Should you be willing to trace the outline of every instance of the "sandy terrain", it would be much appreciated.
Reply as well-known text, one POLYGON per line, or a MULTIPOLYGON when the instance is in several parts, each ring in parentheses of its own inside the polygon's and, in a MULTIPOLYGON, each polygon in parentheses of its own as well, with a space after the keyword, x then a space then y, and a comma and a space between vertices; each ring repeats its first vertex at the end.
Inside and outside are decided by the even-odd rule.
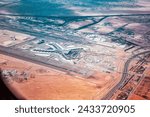
POLYGON ((142 97, 135 94, 133 94, 127 99, 132 100, 144 100, 146 99, 142 97))
POLYGON ((7 30, 0 30, 0 34, 1 40, 0 41, 0 45, 8 47, 8 46, 12 46, 13 45, 18 44, 27 40, 29 40, 35 38, 35 37, 25 34, 20 33, 7 30))
POLYGON ((31 76, 27 80, 20 83, 14 81, 12 82, 5 82, 12 92, 20 98, 27 99, 99 99, 103 97, 110 89, 116 82, 117 76, 115 78, 111 78, 111 77, 105 74, 97 73, 90 78, 86 78, 86 79, 80 76, 72 76, 60 71, 59 71, 49 68, 35 64, 21 60, 0 54, 0 59, 8 62, 5 64, 0 64, 0 67, 4 70, 16 70, 20 72, 27 71, 30 75, 31 76))
MULTIPOLYGON (((146 99, 150 100, 150 87, 149 89, 150 83, 150 77, 145 77, 142 82, 141 82, 137 88, 134 93, 140 97, 142 97, 146 99)), ((140 98, 139 97, 139 99, 140 99, 140 98)))

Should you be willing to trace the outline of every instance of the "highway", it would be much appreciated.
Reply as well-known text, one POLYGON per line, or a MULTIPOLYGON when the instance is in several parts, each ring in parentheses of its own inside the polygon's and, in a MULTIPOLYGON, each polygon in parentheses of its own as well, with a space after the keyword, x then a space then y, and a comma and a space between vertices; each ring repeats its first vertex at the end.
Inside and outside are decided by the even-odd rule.
POLYGON ((128 73, 128 68, 130 63, 132 60, 133 59, 140 55, 148 53, 150 53, 150 51, 146 51, 144 52, 138 53, 129 58, 126 62, 124 66, 123 72, 120 82, 119 80, 119 84, 118 82, 117 85, 110 90, 108 94, 107 94, 101 99, 104 100, 109 100, 113 95, 124 83, 124 81, 125 81, 128 74, 127 71, 128 73))
MULTIPOLYGON (((10 49, 2 46, 0 46, 0 53, 2 53, 2 54, 14 57, 20 59, 34 63, 48 67, 58 70, 65 72, 73 72, 77 73, 77 71, 76 70, 72 70, 67 68, 59 67, 57 65, 51 64, 49 62, 49 64, 46 62, 42 62, 44 61, 33 58, 31 60, 31 57, 28 58, 27 56, 24 56, 20 54, 16 54, 11 52, 10 49)), ((121 79, 117 85, 112 88, 109 92, 109 93, 105 95, 105 96, 101 99, 106 100, 110 99, 113 95, 124 83, 124 81, 125 81, 128 74, 127 71, 128 73, 128 68, 131 61, 138 56, 143 54, 150 53, 150 50, 145 51, 140 53, 138 53, 129 58, 126 62, 124 66, 123 73, 121 79)))
MULTIPOLYGON (((58 67, 60 66, 54 63, 56 62, 52 63, 54 64, 46 63, 46 61, 33 58, 33 57, 28 58, 28 56, 22 56, 22 54, 16 54, 8 51, 6 47, 5 51, 1 49, 1 46, 0 49, 0 53, 1 53, 17 58, 28 61, 45 66, 60 70, 60 71, 69 72, 67 71, 71 72, 80 73, 75 70, 77 69, 71 68, 70 69, 65 67, 64 68, 62 67, 58 67)), ((150 51, 147 50, 147 51, 136 54, 129 58, 126 62, 124 66, 123 73, 121 79, 117 85, 112 88, 107 95, 102 98, 102 99, 106 100, 111 98, 112 96, 118 89, 119 88, 124 84, 124 80, 125 81, 128 74, 128 69, 129 65, 132 60, 133 59, 140 55, 147 53, 150 53, 150 51)), ((25 15, 10 15, 0 14, 0 16, 7 16, 24 17, 33 17, 31 18, 38 17, 42 17, 55 19, 56 18, 60 18, 64 19, 62 18, 73 19, 77 18, 98 17, 103 17, 98 21, 100 21, 108 17, 125 16, 137 16, 137 15, 141 16, 146 15, 150 15, 150 14, 137 14, 121 15, 107 15, 91 16, 60 16, 62 17, 58 16, 35 16, 31 15, 33 16, 28 15, 24 16, 25 15)), ((129 38, 129 39, 125 40, 135 44, 136 45, 143 47, 150 47, 148 42, 145 46, 145 43, 143 44, 136 42, 133 40, 129 38)), ((62 40, 73 41, 80 43, 82 42, 80 40, 76 40, 72 39, 71 38, 67 39, 63 37, 62 36, 62 40)), ((95 24, 96 22, 91 23, 93 24, 86 25, 81 27, 75 30, 80 30, 84 28, 88 27, 95 24)), ((67 56, 65 55, 60 51, 57 52, 61 54, 65 57, 67 56)), ((27 30, 21 29, 19 29, 20 31, 24 32, 27 30)), ((61 39, 57 37, 56 37, 54 38, 61 39)), ((47 36, 45 35, 43 34, 43 36, 47 36)), ((3 27, 3 25, 0 26, 3 27)), ((13 29, 13 27, 10 28, 13 29)), ((32 33, 35 34, 35 32, 32 33)), ((40 33, 39 37, 41 35, 40 33)), ((27 32, 30 33, 32 32, 27 32)), ((14 30, 16 30, 15 28, 14 30)))
MULTIPOLYGON (((0 14, 0 16, 3 16, 5 18, 4 16, 13 16, 17 18, 18 16, 18 18, 22 17, 26 19, 26 18, 31 20, 33 18, 44 18, 57 19, 61 19, 65 21, 65 23, 72 21, 72 20, 75 21, 75 19, 80 19, 95 18, 99 17, 100 19, 97 21, 93 21, 93 22, 86 25, 80 27, 76 29, 73 29, 76 31, 87 28, 100 22, 110 17, 116 17, 123 16, 121 17, 128 16, 141 16, 145 15, 149 16, 150 14, 128 14, 112 15, 104 15, 88 16, 44 16, 28 15, 21 15, 5 14, 0 14)), ((53 35, 48 34, 42 31, 41 31, 39 36, 44 35, 42 36, 52 38, 59 39, 69 41, 77 43, 82 43, 80 42, 87 44, 85 43, 90 43, 88 42, 82 41, 85 39, 81 39, 77 37, 77 38, 73 36, 71 38, 65 35, 64 35, 61 37, 57 35, 56 36, 53 32, 53 35)), ((140 46, 145 47, 145 45, 150 47, 148 43, 145 43, 141 44, 141 42, 134 40, 133 39, 128 37, 124 40, 126 41, 135 45, 136 45, 140 46)), ((23 29, 21 25, 21 28, 19 27, 16 28, 16 27, 13 29, 13 26, 11 26, 11 29, 16 30, 20 32, 26 32, 28 34, 33 34, 35 37, 37 34, 38 33, 34 30, 31 31, 23 29)), ((10 28, 7 23, 5 24, 7 25, 1 24, 0 27, 3 27, 2 30, 5 26, 6 30, 8 27, 8 29, 10 28)), ((118 28, 117 29, 118 31, 118 28)))

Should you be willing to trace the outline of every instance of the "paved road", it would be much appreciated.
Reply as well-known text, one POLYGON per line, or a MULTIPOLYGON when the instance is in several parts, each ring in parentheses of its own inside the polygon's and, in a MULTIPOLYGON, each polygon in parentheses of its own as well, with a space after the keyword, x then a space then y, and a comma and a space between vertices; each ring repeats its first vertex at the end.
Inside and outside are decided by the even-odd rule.
MULTIPOLYGON (((105 97, 102 99, 110 99, 116 90, 123 84, 125 80, 127 75, 128 67, 133 58, 134 58, 142 54, 149 53, 150 53, 150 51, 144 51, 146 52, 142 52, 132 56, 132 57, 127 60, 124 66, 124 68, 121 80, 120 81, 105 97)), ((11 55, 12 56, 18 58, 32 62, 46 66, 50 67, 50 66, 56 69, 58 69, 62 71, 69 71, 68 69, 62 68, 52 65, 46 65, 43 61, 43 64, 41 61, 35 60, 33 58, 33 60, 29 58, 25 58, 20 55, 19 57, 17 54, 17 56, 12 54, 8 52, 7 55, 11 55)), ((141 16, 146 15, 150 15, 150 14, 131 14, 127 15, 108 15, 92 16, 67 16, 69 17, 65 16, 61 16, 61 18, 81 18, 94 17, 107 17, 105 16, 109 17, 122 16, 138 16, 136 15, 141 16)), ((59 16, 35 16, 25 15, 27 16, 21 15, 8 15, 11 16, 26 17, 40 17, 55 18, 60 18, 59 16)), ((0 16, 4 16, 6 14, 0 14, 0 16)), ((4 52, 3 52, 3 53, 7 54, 4 52)), ((2 52, 1 50, 0 52, 2 52)))
POLYGON ((127 60, 124 66, 122 77, 119 83, 114 87, 113 86, 113 90, 112 88, 110 92, 109 90, 109 93, 101 99, 106 100, 107 100, 111 98, 116 91, 121 87, 126 79, 126 78, 128 74, 127 71, 128 73, 128 68, 131 61, 138 56, 143 54, 150 53, 150 51, 144 51, 146 52, 142 52, 134 55, 127 60))
MULTIPOLYGON (((71 70, 64 68, 52 65, 53 64, 48 64, 39 60, 35 60, 30 58, 19 55, 17 55, 8 51, 8 50, 6 51, 7 48, 1 46, 0 47, 0 53, 4 53, 3 54, 11 56, 17 58, 27 61, 35 63, 41 65, 48 67, 49 67, 59 70, 66 72, 67 71, 71 71, 71 70), (5 52, 3 49, 5 48, 5 52)), ((112 96, 116 91, 117 89, 121 87, 126 79, 126 77, 128 74, 127 75, 128 69, 128 67, 130 63, 132 60, 133 59, 140 55, 148 53, 150 53, 150 51, 144 51, 146 52, 142 52, 134 55, 127 60, 124 66, 124 68, 121 80, 120 81, 114 88, 113 86, 113 90, 112 88, 110 92, 109 90, 109 92, 106 96, 101 99, 106 100, 107 100, 111 98, 112 96)), ((73 71, 71 72, 75 72, 77 71, 73 71)))
POLYGON ((57 62, 59 61, 55 61, 53 60, 52 62, 48 62, 48 59, 47 58, 43 58, 36 56, 36 57, 32 55, 31 54, 26 52, 20 51, 10 48, 4 47, 5 46, 0 46, 0 53, 2 53, 2 54, 10 56, 16 58, 27 61, 37 64, 48 67, 61 71, 66 72, 73 72, 78 74, 82 74, 79 69, 78 71, 76 67, 75 69, 74 67, 70 65, 63 67, 62 63, 61 65, 57 62))

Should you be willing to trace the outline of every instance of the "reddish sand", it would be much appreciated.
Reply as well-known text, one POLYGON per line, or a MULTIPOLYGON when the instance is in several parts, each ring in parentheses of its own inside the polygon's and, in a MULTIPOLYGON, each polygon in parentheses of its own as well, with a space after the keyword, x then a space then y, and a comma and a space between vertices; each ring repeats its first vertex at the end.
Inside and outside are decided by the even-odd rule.
POLYGON ((135 94, 133 94, 127 99, 132 100, 144 100, 146 99, 142 97, 135 94))
POLYGON ((118 77, 112 78, 113 76, 109 74, 100 73, 96 73, 90 78, 84 78, 80 76, 73 76, 69 75, 64 72, 59 71, 46 67, 35 64, 25 61, 14 58, 0 54, 0 58, 7 61, 7 64, 0 64, 0 67, 3 69, 22 71, 26 71, 30 73, 30 77, 28 80, 20 83, 15 82, 11 83, 6 83, 7 85, 16 96, 20 98, 27 99, 59 99, 63 100, 72 99, 100 99, 116 84, 118 77), (34 76, 34 78, 30 78, 32 77, 34 76))

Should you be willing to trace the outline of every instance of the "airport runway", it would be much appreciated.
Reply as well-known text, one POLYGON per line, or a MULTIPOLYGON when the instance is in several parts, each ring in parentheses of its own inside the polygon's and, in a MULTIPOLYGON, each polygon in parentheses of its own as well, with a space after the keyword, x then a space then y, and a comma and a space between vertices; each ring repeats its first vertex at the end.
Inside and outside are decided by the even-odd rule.
MULTIPOLYGON (((10 50, 11 49, 6 47, 0 46, 0 53, 2 53, 2 54, 10 56, 16 58, 27 61, 37 64, 48 67, 58 70, 65 72, 72 72, 79 73, 76 71, 74 71, 66 68, 60 67, 54 65, 49 63, 49 64, 40 60, 34 59, 29 58, 20 54, 16 54, 11 52, 10 50)), ((109 90, 109 92, 106 96, 101 99, 106 100, 107 100, 111 98, 116 91, 117 90, 123 85, 125 80, 126 80, 126 76, 128 75, 127 71, 128 73, 128 68, 130 63, 132 60, 133 59, 140 55, 148 53, 150 53, 150 51, 144 51, 146 52, 142 52, 134 55, 127 60, 124 66, 124 68, 121 80, 119 82, 114 88, 113 86, 113 90, 112 88, 110 92, 109 90)))
MULTIPOLYGON (((2 46, 0 46, 0 53, 6 55, 16 58, 26 61, 27 61, 37 64, 48 67, 54 69, 64 72, 73 72, 79 74, 83 74, 78 71, 71 69, 65 68, 67 67, 62 67, 62 65, 59 66, 54 60, 52 63, 52 64, 47 62, 46 57, 45 59, 43 58, 38 58, 40 57, 35 58, 31 57, 30 56, 27 52, 25 54, 25 52, 23 53, 22 51, 22 53, 18 51, 11 48, 6 47, 2 46)), ((69 67, 71 67, 70 64, 69 67)))

